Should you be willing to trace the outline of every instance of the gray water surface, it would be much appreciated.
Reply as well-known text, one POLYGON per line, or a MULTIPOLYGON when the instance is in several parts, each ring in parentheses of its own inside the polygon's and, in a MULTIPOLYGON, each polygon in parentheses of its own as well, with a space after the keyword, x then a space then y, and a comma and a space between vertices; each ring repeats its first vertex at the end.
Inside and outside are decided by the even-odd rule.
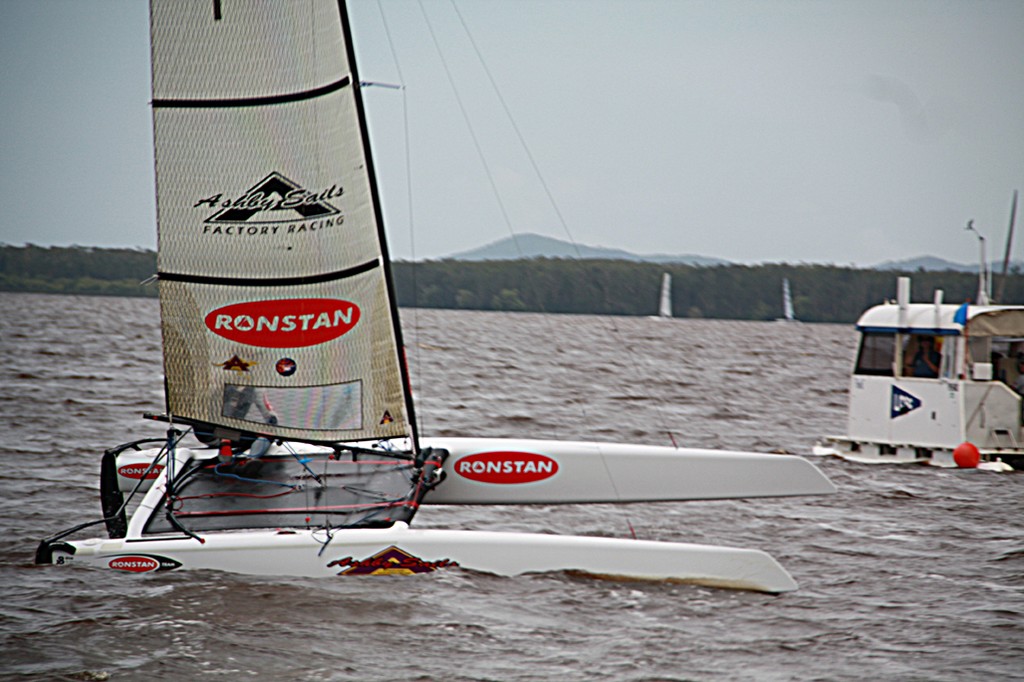
MULTIPOLYGON (((157 301, 146 299, 72 297, 0 293, 0 548, 0 676, 14 680, 71 679, 496 680, 1024 680, 1024 475, 855 464, 829 459, 814 460, 841 489, 833 496, 764 500, 541 507, 425 507, 414 520, 417 526, 613 535, 717 544, 763 549, 774 555, 802 585, 799 591, 778 596, 658 583, 608 581, 558 574, 503 578, 454 570, 413 577, 313 579, 264 578, 199 571, 138 576, 94 569, 33 566, 38 539, 83 520, 98 518, 98 465, 102 450, 132 439, 163 434, 161 425, 139 419, 143 411, 162 411, 162 378, 157 301)), ((423 434, 601 440, 807 454, 818 435, 844 431, 847 375, 856 339, 848 326, 417 310, 401 312, 423 434)))

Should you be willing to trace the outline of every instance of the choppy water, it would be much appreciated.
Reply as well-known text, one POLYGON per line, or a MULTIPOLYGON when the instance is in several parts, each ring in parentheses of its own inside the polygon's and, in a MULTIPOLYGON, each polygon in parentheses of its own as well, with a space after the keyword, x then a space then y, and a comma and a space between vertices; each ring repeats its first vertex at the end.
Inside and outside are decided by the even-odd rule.
MULTIPOLYGON (((205 571, 140 576, 32 565, 37 539, 79 520, 96 518, 99 452, 122 441, 163 433, 136 415, 163 407, 157 305, 153 300, 0 294, 0 675, 5 679, 63 679, 522 680, 1024 680, 1024 476, 910 467, 873 467, 826 459, 815 460, 841 489, 832 497, 611 506, 426 508, 416 517, 417 526, 628 534, 631 523, 641 538, 716 543, 770 551, 802 584, 798 592, 777 596, 669 584, 610 582, 557 574, 508 579, 453 571, 408 578, 318 580, 254 578, 205 571)), ((806 453, 818 435, 843 431, 847 377, 855 337, 846 326, 406 310, 403 314, 423 430, 427 434, 580 438, 666 444, 686 445, 806 453)))

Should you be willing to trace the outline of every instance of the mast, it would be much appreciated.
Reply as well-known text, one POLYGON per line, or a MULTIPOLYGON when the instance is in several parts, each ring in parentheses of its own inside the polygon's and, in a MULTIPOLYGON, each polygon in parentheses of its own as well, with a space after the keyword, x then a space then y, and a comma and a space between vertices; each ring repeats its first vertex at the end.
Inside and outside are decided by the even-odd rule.
POLYGON ((1003 302, 1003 296, 1007 279, 1015 224, 1015 218, 1017 206, 1018 192, 1014 190, 1006 245, 1000 282, 998 292, 995 300, 998 302, 1003 302))
POLYGON ((352 80, 353 91, 362 137, 367 172, 381 251, 382 263, 391 311, 392 326, 396 341, 397 358, 404 387, 405 405, 408 418, 413 451, 418 453, 418 428, 405 350, 405 346, 401 328, 394 283, 394 279, 372 153, 361 90, 362 82, 359 76, 346 0, 338 0, 343 33, 352 80))
POLYGON ((990 301, 990 275, 987 263, 985 239, 983 235, 973 226, 974 220, 969 220, 965 229, 975 233, 979 241, 979 279, 977 301, 978 305, 988 305, 990 301))

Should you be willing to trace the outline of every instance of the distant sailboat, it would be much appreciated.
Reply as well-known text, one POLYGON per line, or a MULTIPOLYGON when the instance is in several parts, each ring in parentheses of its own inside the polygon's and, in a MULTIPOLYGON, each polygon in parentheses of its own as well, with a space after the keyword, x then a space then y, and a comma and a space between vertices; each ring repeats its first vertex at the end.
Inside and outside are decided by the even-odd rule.
POLYGON ((671 292, 671 275, 665 272, 663 275, 659 307, 659 317, 664 318, 669 318, 673 317, 672 311, 671 292))
POLYGON ((789 281, 788 278, 784 278, 782 285, 783 309, 783 318, 777 318, 777 321, 790 322, 797 321, 795 317, 789 281))

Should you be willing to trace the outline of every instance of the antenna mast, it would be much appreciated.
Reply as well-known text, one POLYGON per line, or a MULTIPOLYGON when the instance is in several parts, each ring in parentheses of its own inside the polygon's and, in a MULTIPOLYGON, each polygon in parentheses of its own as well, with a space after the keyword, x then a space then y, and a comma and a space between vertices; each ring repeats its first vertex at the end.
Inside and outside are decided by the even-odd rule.
POLYGON ((974 220, 969 220, 966 227, 966 230, 974 232, 979 239, 980 251, 979 282, 977 301, 978 305, 986 305, 990 303, 989 288, 986 284, 988 277, 988 268, 986 262, 986 255, 985 238, 973 227, 974 220))
POLYGON ((1001 277, 999 287, 995 301, 1002 302, 1005 289, 1011 253, 1012 242, 1015 225, 1015 218, 1017 206, 1018 191, 1014 190, 1006 245, 1001 277))

